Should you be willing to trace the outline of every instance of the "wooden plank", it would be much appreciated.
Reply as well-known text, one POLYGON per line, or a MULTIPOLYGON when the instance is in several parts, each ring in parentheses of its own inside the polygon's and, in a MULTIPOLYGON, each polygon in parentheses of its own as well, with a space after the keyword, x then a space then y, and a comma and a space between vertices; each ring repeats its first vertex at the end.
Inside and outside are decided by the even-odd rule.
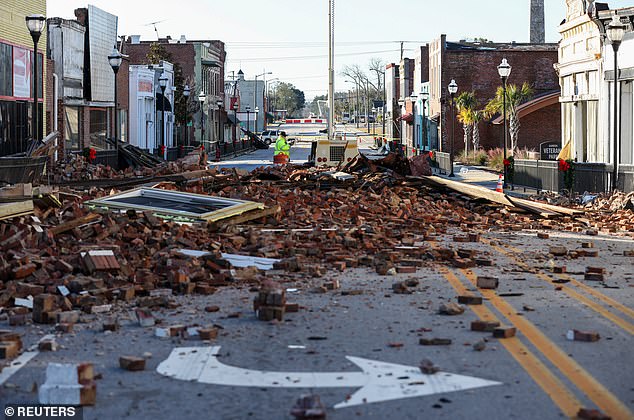
POLYGON ((91 213, 87 215, 73 220, 48 229, 54 235, 56 235, 73 229, 82 225, 97 221, 97 220, 101 220, 101 215, 95 213, 91 213))
POLYGON ((25 201, 13 202, 4 204, 0 204, 0 218, 3 219, 14 217, 32 212, 34 208, 32 199, 25 201))
POLYGON ((585 214, 585 212, 581 210, 572 209, 564 207, 552 205, 547 203, 537 202, 529 200, 514 197, 510 197, 506 196, 512 203, 516 204, 520 207, 523 205, 530 205, 537 206, 543 210, 561 214, 564 214, 572 216, 585 214))
POLYGON ((424 176, 419 178, 425 181, 429 181, 437 186, 444 186, 460 193, 476 198, 486 199, 486 200, 510 207, 514 207, 513 203, 505 195, 481 186, 475 185, 449 180, 436 176, 424 176))
POLYGON ((581 211, 567 208, 509 196, 505 194, 497 192, 481 186, 454 181, 435 176, 425 176, 420 178, 425 182, 434 186, 443 186, 463 194, 476 198, 483 199, 510 207, 516 207, 534 213, 543 217, 553 217, 563 215, 572 215, 570 216, 585 214, 581 211))
POLYGON ((227 219, 214 222, 214 226, 221 227, 239 224, 258 219, 274 215, 280 211, 281 211, 281 207, 278 205, 272 207, 258 210, 253 210, 227 219))

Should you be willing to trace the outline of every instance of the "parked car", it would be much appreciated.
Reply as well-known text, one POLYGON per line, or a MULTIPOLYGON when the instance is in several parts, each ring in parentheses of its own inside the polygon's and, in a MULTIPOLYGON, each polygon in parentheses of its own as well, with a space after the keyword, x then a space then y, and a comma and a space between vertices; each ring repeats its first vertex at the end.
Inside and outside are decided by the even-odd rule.
POLYGON ((268 145, 275 142, 277 139, 279 135, 280 130, 269 130, 262 132, 260 136, 262 140, 263 141, 268 145))

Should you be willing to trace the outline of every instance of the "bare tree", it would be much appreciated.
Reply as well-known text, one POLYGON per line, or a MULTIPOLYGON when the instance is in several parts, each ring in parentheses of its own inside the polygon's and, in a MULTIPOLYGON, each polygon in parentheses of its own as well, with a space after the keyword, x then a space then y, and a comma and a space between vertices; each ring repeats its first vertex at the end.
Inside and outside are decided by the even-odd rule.
POLYGON ((383 87, 382 83, 383 81, 383 76, 385 71, 386 63, 382 59, 378 58, 371 58, 369 65, 369 71, 375 72, 377 80, 376 88, 379 93, 382 91, 383 87))

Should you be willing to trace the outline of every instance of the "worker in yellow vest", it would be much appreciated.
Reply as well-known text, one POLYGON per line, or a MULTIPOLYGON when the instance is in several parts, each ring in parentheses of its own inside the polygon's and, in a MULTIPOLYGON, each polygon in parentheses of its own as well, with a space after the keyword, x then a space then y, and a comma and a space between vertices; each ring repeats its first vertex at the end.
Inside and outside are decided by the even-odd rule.
POLYGON ((287 141, 285 132, 281 131, 276 141, 274 155, 274 160, 283 160, 288 161, 290 158, 290 146, 287 141), (279 155, 284 155, 286 157, 282 158, 281 156, 279 158, 275 159, 275 156, 279 155))

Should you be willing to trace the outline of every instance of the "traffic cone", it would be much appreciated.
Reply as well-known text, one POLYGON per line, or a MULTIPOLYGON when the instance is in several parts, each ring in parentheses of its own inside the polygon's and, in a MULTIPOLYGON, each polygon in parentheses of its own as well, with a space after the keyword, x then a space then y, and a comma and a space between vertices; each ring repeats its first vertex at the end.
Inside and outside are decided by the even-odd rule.
POLYGON ((498 182, 496 188, 496 192, 504 193, 503 192, 503 175, 500 174, 499 177, 498 182))

